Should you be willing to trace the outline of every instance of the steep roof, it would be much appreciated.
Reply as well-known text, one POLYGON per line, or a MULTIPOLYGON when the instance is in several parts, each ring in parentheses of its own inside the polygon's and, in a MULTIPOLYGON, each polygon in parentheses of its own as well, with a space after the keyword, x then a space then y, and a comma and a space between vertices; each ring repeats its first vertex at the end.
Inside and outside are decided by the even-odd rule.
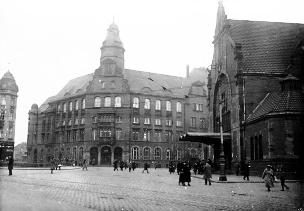
POLYGON ((304 24, 257 21, 239 20, 235 20, 227 19, 230 26, 230 34, 232 38, 236 43, 241 44, 241 50, 243 57, 243 71, 249 73, 284 73, 290 63, 290 59, 300 41, 304 39, 304 24))
POLYGON ((247 122, 250 122, 266 116, 268 115, 280 113, 285 112, 304 112, 304 96, 301 92, 297 91, 286 91, 282 92, 278 92, 268 93, 265 97, 254 110, 247 118, 247 122))
MULTIPOLYGON (((203 78, 204 74, 203 72, 199 75, 198 71, 191 72, 189 78, 180 77, 141 71, 134 70, 128 69, 124 69, 123 76, 127 80, 130 87, 130 91, 134 93, 139 93, 152 94, 156 95, 177 97, 184 98, 188 94, 191 87, 192 83, 197 83, 198 80, 202 82, 205 80, 203 78)), ((66 98, 66 97, 73 96, 80 94, 85 94, 87 88, 89 84, 89 82, 93 80, 93 73, 91 73, 71 80, 60 90, 58 94, 54 96, 49 98, 40 106, 39 111, 44 111, 48 109, 48 105, 50 102, 66 98)))
POLYGON ((18 91, 18 87, 13 76, 10 72, 11 71, 7 71, 0 80, 0 90, 6 91, 7 90, 12 91, 17 93, 18 91))

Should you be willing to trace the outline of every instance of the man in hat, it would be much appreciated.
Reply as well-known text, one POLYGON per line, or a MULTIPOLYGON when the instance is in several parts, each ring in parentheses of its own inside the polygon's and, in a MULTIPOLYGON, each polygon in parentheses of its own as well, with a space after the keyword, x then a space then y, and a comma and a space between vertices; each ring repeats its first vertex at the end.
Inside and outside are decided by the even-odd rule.
POLYGON ((13 164, 14 161, 11 155, 10 157, 9 155, 8 164, 9 176, 13 175, 12 174, 13 164))

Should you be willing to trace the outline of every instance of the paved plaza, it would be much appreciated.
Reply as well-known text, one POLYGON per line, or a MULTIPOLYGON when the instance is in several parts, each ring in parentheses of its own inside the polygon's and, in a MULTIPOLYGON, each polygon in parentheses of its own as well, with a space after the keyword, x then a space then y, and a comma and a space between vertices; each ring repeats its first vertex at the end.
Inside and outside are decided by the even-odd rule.
MULTIPOLYGON (((92 167, 87 171, 83 171, 79 168, 64 167, 63 170, 54 171, 54 174, 50 174, 50 170, 42 169, 14 169, 13 176, 8 176, 8 170, 4 168, 0 169, 0 210, 4 211, 27 210, 127 210, 217 210, 303 210, 303 201, 304 185, 298 182, 286 183, 290 187, 289 191, 280 191, 280 184, 277 182, 271 192, 267 192, 265 187, 260 178, 256 177, 252 177, 249 183, 243 182, 241 176, 228 176, 229 183, 222 183, 216 182, 211 185, 205 186, 201 176, 193 176, 190 187, 178 186, 178 174, 169 174, 168 169, 150 169, 150 174, 142 173, 142 169, 137 169, 133 172, 123 171, 118 171, 114 172, 112 168, 106 167, 92 167)), ((218 180, 218 175, 213 175, 213 180, 218 180)))

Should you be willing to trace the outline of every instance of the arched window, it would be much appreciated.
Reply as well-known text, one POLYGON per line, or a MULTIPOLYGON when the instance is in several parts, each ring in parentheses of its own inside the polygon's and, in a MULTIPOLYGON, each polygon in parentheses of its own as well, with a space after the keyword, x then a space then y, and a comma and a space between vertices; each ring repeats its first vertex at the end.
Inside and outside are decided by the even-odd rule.
POLYGON ((133 108, 139 108, 139 98, 135 97, 134 99, 133 97, 133 108))
POLYGON ((71 102, 69 102, 69 111, 72 111, 73 109, 73 103, 71 102))
POLYGON ((156 100, 155 109, 156 110, 161 110, 161 101, 160 100, 156 100))
POLYGON ((150 100, 149 99, 145 99, 144 109, 150 109, 150 100))
POLYGON ((171 150, 170 149, 166 149, 166 159, 169 160, 170 160, 171 156, 171 150))
POLYGON ((111 98, 110 97, 106 97, 105 100, 104 106, 106 107, 110 107, 111 105, 111 98))
POLYGON ((137 147, 133 147, 132 150, 132 159, 134 160, 138 160, 139 158, 139 148, 137 147))
POLYGON ((85 109, 86 105, 85 107, 85 99, 83 99, 82 102, 82 109, 85 109))
POLYGON ((77 111, 79 108, 79 101, 77 99, 75 102, 75 110, 77 111))
POLYGON ((92 129, 92 139, 95 140, 96 140, 97 136, 97 130, 96 129, 92 129))
POLYGON ((121 107, 121 97, 115 97, 115 107, 121 107))
POLYGON ((176 112, 182 112, 182 107, 181 102, 177 102, 176 105, 176 112))
POLYGON ((101 98, 99 97, 95 97, 94 102, 94 107, 101 107, 101 98))
POLYGON ((166 111, 171 111, 171 102, 170 101, 166 101, 166 111))
POLYGON ((64 103, 63 106, 63 112, 65 113, 67 108, 66 107, 66 103, 64 103))
POLYGON ((157 160, 161 160, 161 150, 158 146, 156 149, 155 147, 154 154, 154 159, 157 160))
POLYGON ((149 160, 150 158, 150 148, 146 147, 144 148, 143 157, 144 160, 149 160))

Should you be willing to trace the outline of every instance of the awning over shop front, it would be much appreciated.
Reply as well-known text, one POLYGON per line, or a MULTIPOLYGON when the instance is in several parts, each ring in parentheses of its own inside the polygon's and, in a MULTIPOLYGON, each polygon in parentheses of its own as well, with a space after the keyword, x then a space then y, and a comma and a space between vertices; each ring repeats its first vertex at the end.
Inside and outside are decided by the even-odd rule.
MULTIPOLYGON (((193 132, 187 132, 187 133, 181 136, 179 140, 179 141, 183 141, 196 142, 207 144, 211 144, 220 143, 221 139, 220 133, 211 133, 193 132)), ((224 141, 226 140, 230 140, 231 138, 231 134, 229 133, 223 133, 223 137, 224 141)))

